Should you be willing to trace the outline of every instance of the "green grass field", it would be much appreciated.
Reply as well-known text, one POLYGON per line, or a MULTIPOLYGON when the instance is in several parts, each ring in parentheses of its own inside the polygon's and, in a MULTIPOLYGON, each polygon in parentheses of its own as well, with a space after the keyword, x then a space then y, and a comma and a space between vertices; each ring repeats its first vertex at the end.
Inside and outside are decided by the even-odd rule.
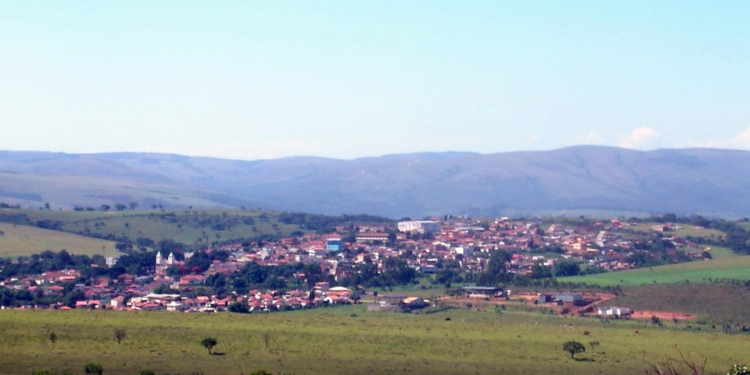
POLYGON ((114 256, 120 253, 115 248, 115 242, 90 238, 72 234, 20 225, 0 223, 0 257, 12 257, 36 254, 49 250, 57 252, 64 249, 70 253, 75 254, 114 256))
POLYGON ((167 239, 186 244, 208 243, 243 238, 252 238, 265 234, 280 236, 290 236, 293 231, 300 230, 298 226, 284 224, 278 220, 278 213, 233 209, 219 210, 205 210, 147 211, 140 210, 132 211, 107 211, 109 212, 22 210, 5 210, 5 215, 24 214, 33 222, 46 220, 61 222, 63 231, 86 235, 127 237, 134 241, 138 238, 148 238, 156 242, 167 239), (233 224, 220 227, 215 224, 233 222, 233 224))
MULTIPOLYGON (((673 232, 664 232, 665 236, 675 235, 679 237, 685 237, 689 236, 694 237, 708 238, 717 237, 715 238, 724 237, 725 234, 719 230, 704 228, 688 224, 679 223, 675 225, 678 228, 673 232)), ((658 223, 653 222, 645 222, 643 223, 639 223, 634 226, 628 226, 625 228, 631 229, 635 231, 647 233, 656 233, 652 230, 652 226, 658 223)))
POLYGON ((674 283, 686 281, 701 283, 719 279, 750 280, 750 256, 738 256, 728 249, 715 247, 710 251, 714 259, 706 261, 696 261, 685 263, 606 273, 593 275, 559 278, 559 281, 582 283, 605 286, 627 285, 642 285, 658 283, 674 283))
POLYGON ((727 324, 734 326, 750 326, 750 290, 742 283, 723 283, 684 283, 647 285, 624 288, 622 294, 616 298, 606 303, 611 306, 622 306, 637 310, 646 310, 687 313, 697 315, 695 321, 720 326, 727 324))
POLYGON ((0 311, 0 372, 6 374, 29 374, 33 370, 80 373, 87 362, 101 363, 105 374, 136 374, 146 369, 162 374, 247 374, 260 368, 272 373, 325 374, 625 374, 644 373, 649 362, 663 360, 664 356, 677 357, 680 351, 693 358, 708 358, 708 373, 725 373, 730 364, 747 361, 747 336, 657 329, 641 322, 622 322, 604 323, 598 320, 526 314, 455 310, 426 315, 391 313, 366 313, 362 305, 356 306, 262 315, 155 313, 83 311, 0 311), (581 341, 589 349, 574 361, 561 347, 566 340, 581 341), (209 355, 199 342, 206 337, 216 337, 219 345, 213 350, 223 355, 209 355), (128 335, 120 345, 115 341, 113 331, 123 327, 128 335), (53 331, 58 338, 53 345, 48 338, 53 331), (591 349, 590 341, 598 341, 599 345, 591 349))

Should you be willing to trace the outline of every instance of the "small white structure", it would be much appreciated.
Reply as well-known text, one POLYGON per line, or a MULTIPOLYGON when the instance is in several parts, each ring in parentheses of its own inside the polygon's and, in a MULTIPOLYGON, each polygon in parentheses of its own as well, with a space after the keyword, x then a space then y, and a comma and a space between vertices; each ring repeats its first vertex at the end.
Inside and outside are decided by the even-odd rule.
POLYGON ((599 307, 597 310, 597 315, 601 316, 610 317, 625 317, 631 315, 631 311, 629 308, 615 307, 599 307))

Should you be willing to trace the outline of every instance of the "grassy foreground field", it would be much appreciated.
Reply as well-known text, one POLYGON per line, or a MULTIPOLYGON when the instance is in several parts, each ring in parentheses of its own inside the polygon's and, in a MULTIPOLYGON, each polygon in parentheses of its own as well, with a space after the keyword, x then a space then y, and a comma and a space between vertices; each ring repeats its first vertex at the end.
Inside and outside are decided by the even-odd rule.
POLYGON ((137 374, 146 368, 160 374, 247 374, 260 368, 275 373, 318 374, 620 374, 644 373, 650 361, 679 356, 678 350, 696 359, 707 357, 709 373, 725 373, 730 364, 747 360, 748 336, 665 330, 647 327, 644 323, 628 322, 603 323, 597 320, 551 316, 459 310, 451 310, 428 315, 389 313, 366 313, 361 305, 355 306, 263 315, 237 315, 233 314, 197 315, 165 312, 145 313, 103 311, 0 311, 0 374, 29 374, 33 370, 80 373, 87 362, 101 363, 105 374, 137 374), (560 348, 568 340, 579 340, 589 349, 575 360, 560 348), (206 337, 215 337, 220 344, 213 350, 223 355, 209 355, 199 342, 206 337), (113 332, 117 328, 125 328, 127 336, 121 344, 116 343, 113 332), (57 335, 56 344, 49 341, 51 331, 57 335), (589 341, 598 341, 599 345, 591 349, 589 341))
POLYGON ((76 254, 112 256, 119 254, 115 247, 115 242, 89 238, 73 234, 54 231, 29 226, 0 223, 0 257, 14 257, 24 255, 38 254, 46 250, 59 251, 64 249, 70 253, 76 254))
POLYGON ((670 265, 591 275, 559 278, 559 281, 566 282, 586 283, 591 285, 610 286, 620 285, 624 286, 643 285, 659 283, 675 283, 687 281, 694 283, 705 283, 717 279, 750 280, 750 256, 740 256, 725 248, 714 248, 710 251, 714 259, 706 261, 699 261, 670 265))

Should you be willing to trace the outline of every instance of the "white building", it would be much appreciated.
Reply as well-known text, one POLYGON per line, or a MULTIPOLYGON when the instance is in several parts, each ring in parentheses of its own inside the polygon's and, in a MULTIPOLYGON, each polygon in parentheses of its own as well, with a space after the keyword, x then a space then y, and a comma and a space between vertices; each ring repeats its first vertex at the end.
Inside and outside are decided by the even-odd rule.
POLYGON ((630 316, 631 312, 629 308, 613 307, 599 307, 597 310, 597 314, 601 316, 619 317, 630 316))
POLYGON ((166 273, 166 269, 175 264, 175 258, 173 253, 171 251, 166 261, 162 256, 160 251, 157 251, 155 262, 155 271, 157 275, 163 275, 166 273))
POLYGON ((401 232, 410 232, 429 233, 438 232, 441 230, 441 226, 439 222, 435 221, 403 221, 398 223, 398 230, 401 232))

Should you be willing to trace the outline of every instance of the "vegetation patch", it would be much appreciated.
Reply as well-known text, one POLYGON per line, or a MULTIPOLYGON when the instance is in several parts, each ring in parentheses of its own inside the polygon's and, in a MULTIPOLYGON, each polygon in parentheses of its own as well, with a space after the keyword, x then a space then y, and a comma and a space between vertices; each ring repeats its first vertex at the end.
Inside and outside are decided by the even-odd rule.
POLYGON ((624 288, 622 295, 607 303, 614 306, 624 306, 636 310, 647 310, 688 313, 697 315, 696 323, 709 325, 716 329, 728 330, 734 332, 743 331, 743 326, 750 327, 750 293, 747 282, 714 282, 710 283, 681 283, 665 285, 648 285, 637 287, 624 288))
POLYGON ((626 286, 671 283, 677 283, 687 281, 694 283, 702 283, 711 282, 718 279, 744 280, 750 280, 750 256, 733 254, 729 249, 721 248, 713 248, 711 252, 713 259, 707 260, 653 267, 648 267, 630 270, 571 277, 562 277, 557 280, 561 282, 582 283, 603 286, 626 286))
POLYGON ((28 256, 49 250, 57 252, 64 249, 71 253, 93 256, 91 255, 115 256, 119 254, 115 247, 115 242, 81 236, 79 235, 34 227, 4 223, 0 223, 0 257, 7 257, 28 256))
POLYGON ((34 370, 80 373, 86 363, 101 364, 105 374, 136 374, 145 369, 161 374, 240 374, 261 368, 273 373, 318 374, 387 373, 393 374, 542 373, 593 373, 624 374, 643 373, 647 368, 644 361, 678 355, 675 348, 700 358, 708 358, 707 371, 721 372, 746 358, 746 336, 667 330, 642 322, 607 322, 599 320, 457 309, 426 315, 387 313, 367 313, 362 305, 274 314, 186 314, 73 310, 68 312, 7 310, 0 311, 0 351, 3 373, 27 374, 34 370), (562 347, 569 340, 585 345, 585 352, 576 351, 574 360, 562 347), (127 338, 119 344, 112 333, 118 327, 127 327, 127 338), (209 355, 206 338, 215 339, 217 343, 209 355), (50 340, 50 332, 55 332, 55 341, 50 340))

